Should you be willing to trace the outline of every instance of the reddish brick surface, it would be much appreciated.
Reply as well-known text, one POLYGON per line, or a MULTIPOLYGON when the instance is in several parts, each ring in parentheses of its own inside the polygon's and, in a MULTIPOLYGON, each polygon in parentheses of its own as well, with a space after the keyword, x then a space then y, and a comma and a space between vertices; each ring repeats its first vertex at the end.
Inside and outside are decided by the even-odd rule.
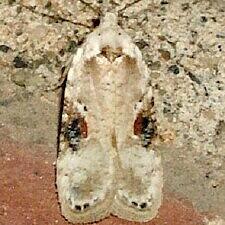
MULTIPOLYGON (((0 225, 52 225, 56 224, 63 225, 69 224, 60 214, 55 186, 55 173, 53 163, 55 159, 56 155, 50 150, 40 146, 32 146, 32 147, 18 143, 16 143, 9 139, 1 139, 0 142, 0 225)), ((196 212, 191 205, 168 194, 164 194, 164 200, 158 216, 150 222, 141 224, 156 225, 203 225, 203 216, 196 212)), ((112 216, 96 224, 101 225, 112 225, 139 224, 141 223, 128 222, 112 216)))

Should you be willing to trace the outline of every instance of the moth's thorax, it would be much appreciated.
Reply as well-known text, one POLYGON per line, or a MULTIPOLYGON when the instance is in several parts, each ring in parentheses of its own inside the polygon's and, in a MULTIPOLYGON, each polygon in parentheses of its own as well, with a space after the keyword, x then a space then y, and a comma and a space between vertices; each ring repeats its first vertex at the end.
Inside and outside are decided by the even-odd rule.
POLYGON ((107 19, 102 23, 100 25, 95 31, 88 35, 86 43, 84 45, 84 50, 87 58, 90 58, 99 54, 106 48, 110 48, 114 51, 116 51, 116 49, 120 49, 124 54, 130 54, 134 56, 134 52, 131 51, 135 50, 136 52, 135 46, 132 41, 130 37, 118 26, 115 19, 110 20, 111 17, 107 19))
POLYGON ((86 79, 85 83, 80 80, 83 88, 80 91, 78 96, 81 101, 87 106, 88 110, 87 117, 89 133, 91 135, 96 135, 96 132, 103 139, 104 137, 111 138, 111 130, 115 131, 116 139, 120 146, 124 143, 127 136, 132 136, 133 127, 135 115, 134 107, 137 101, 142 99, 141 80, 141 75, 138 69, 136 60, 128 56, 123 54, 120 48, 114 49, 107 46, 107 47, 103 49, 101 53, 87 61, 84 72, 86 79), (91 96, 87 93, 91 93, 91 96))

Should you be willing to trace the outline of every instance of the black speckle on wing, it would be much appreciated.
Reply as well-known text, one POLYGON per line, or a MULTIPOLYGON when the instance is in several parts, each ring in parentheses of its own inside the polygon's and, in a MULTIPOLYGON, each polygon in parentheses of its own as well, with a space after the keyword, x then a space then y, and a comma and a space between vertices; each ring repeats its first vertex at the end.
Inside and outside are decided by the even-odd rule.
POLYGON ((142 132, 141 130, 142 136, 141 134, 142 139, 142 143, 143 147, 148 147, 151 143, 152 139, 157 135, 157 131, 156 120, 155 120, 150 117, 143 117, 142 120, 142 132))
POLYGON ((77 150, 78 146, 81 136, 81 131, 80 127, 79 120, 80 119, 76 118, 72 120, 65 129, 64 134, 65 137, 68 142, 69 146, 70 147, 75 151, 77 150))

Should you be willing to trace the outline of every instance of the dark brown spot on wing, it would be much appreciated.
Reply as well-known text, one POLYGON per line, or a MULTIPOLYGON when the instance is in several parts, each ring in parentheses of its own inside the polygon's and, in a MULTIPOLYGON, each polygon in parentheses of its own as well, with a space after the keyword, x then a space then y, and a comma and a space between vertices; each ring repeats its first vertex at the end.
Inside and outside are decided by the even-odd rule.
POLYGON ((136 135, 140 137, 142 141, 142 146, 144 147, 148 147, 156 137, 158 135, 157 130, 156 120, 153 115, 154 114, 151 109, 154 105, 154 103, 151 103, 150 107, 148 110, 138 113, 136 118, 134 122, 133 131, 134 135, 136 135))
POLYGON ((114 49, 108 46, 107 46, 103 48, 102 47, 102 51, 101 54, 108 59, 108 61, 112 62, 116 60, 115 59, 121 56, 122 56, 122 50, 123 49, 119 48, 114 49))

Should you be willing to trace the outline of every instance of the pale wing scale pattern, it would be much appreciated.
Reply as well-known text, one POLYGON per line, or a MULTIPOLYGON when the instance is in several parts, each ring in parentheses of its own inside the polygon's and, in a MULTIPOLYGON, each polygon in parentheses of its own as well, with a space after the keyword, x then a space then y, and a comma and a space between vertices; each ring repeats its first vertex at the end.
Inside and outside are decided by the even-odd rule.
POLYGON ((107 13, 101 24, 95 31, 88 35, 87 39, 82 48, 78 49, 68 74, 64 97, 60 138, 59 153, 57 163, 57 185, 62 214, 71 222, 77 223, 94 222, 106 217, 111 213, 125 219, 135 221, 147 221, 155 217, 161 204, 163 179, 160 155, 154 148, 154 139, 157 135, 157 123, 154 111, 154 99, 151 88, 148 84, 150 75, 137 46, 133 44, 131 38, 117 25, 116 16, 111 13, 107 13))

